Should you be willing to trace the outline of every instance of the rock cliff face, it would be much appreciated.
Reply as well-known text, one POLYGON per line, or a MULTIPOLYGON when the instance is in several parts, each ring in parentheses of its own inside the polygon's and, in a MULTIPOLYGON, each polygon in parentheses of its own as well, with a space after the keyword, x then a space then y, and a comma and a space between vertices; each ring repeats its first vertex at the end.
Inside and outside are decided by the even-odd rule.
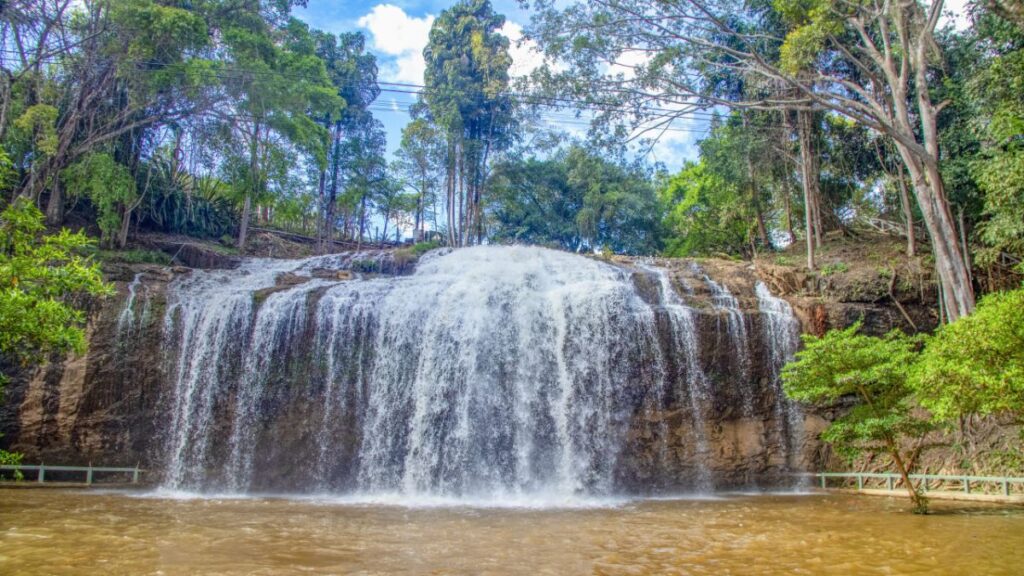
MULTIPOLYGON (((794 280, 781 272, 728 261, 646 260, 603 261, 534 248, 478 248, 429 255, 415 268, 390 254, 329 256, 298 261, 243 260, 232 270, 143 267, 112 273, 119 294, 96 307, 89 328, 90 348, 86 356, 60 360, 12 379, 0 417, 1 443, 36 462, 144 465, 166 486, 190 490, 472 493, 565 493, 654 492, 788 484, 793 472, 817 467, 827 455, 814 439, 827 421, 788 402, 781 394, 777 372, 796 348, 798 332, 844 325, 860 315, 877 332, 902 321, 903 314, 877 302, 839 303, 806 293, 792 298, 793 307, 770 292, 794 280)), ((924 323, 925 311, 908 304, 924 323)))

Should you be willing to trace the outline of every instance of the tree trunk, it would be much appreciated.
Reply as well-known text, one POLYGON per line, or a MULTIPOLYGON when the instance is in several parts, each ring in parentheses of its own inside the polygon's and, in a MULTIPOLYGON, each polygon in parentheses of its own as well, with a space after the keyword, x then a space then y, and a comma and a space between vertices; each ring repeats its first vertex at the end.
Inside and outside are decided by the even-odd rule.
POLYGON ((59 178, 55 178, 52 187, 46 210, 46 222, 49 226, 58 227, 63 223, 64 207, 64 201, 63 192, 61 187, 59 178))
POLYGON ((792 197, 790 174, 786 173, 783 178, 783 195, 784 209, 786 221, 786 228, 789 244, 794 244, 796 241, 796 237, 793 224, 792 197))
POLYGON ((917 490, 910 479, 908 470, 902 458, 897 443, 891 438, 887 438, 886 443, 896 466, 900 474, 906 489, 914 505, 914 512, 921 514, 927 513, 928 499, 917 490))
POLYGON ((816 248, 820 246, 820 235, 817 229, 819 224, 817 215, 816 202, 819 192, 819 180, 818 161, 814 147, 813 136, 812 113, 807 111, 797 111, 797 128, 801 162, 801 183, 804 197, 805 213, 805 232, 807 248, 807 266, 810 271, 815 269, 815 256, 816 248))
POLYGON ((413 242, 416 243, 421 242, 423 239, 422 229, 424 212, 424 197, 427 184, 424 177, 421 181, 421 185, 417 199, 415 211, 413 233, 413 242))
POLYGON ((247 191, 243 205, 243 210, 239 230, 239 235, 236 246, 240 251, 244 251, 246 245, 249 222, 251 217, 252 199, 257 195, 259 190, 258 163, 258 158, 260 131, 260 126, 257 122, 254 127, 252 139, 250 143, 250 170, 251 190, 247 191))
POLYGON ((364 234, 367 193, 363 192, 360 202, 360 209, 358 227, 357 250, 361 250, 364 234))
POLYGON ((897 142, 897 147, 910 173, 915 196, 931 239, 937 275, 942 288, 943 307, 949 323, 973 312, 975 302, 974 293, 959 245, 957 232, 945 198, 942 180, 937 168, 928 168, 906 147, 897 142))
POLYGON ((969 249, 967 240, 966 226, 963 207, 961 207, 958 214, 958 221, 962 255, 964 259, 964 265, 966 269, 968 277, 968 280, 973 287, 973 279, 969 249))
POLYGON ((118 234, 117 243, 118 248, 122 249, 125 248, 131 220, 131 216, 133 212, 132 208, 125 207, 121 221, 121 226, 118 234))
POLYGON ((458 203, 456 245, 460 247, 464 246, 465 218, 465 198, 464 187, 465 189, 464 165, 462 152, 463 152, 461 145, 459 151, 456 157, 456 175, 457 189, 456 193, 458 203))
POLYGON ((447 164, 447 173, 446 178, 447 196, 446 215, 447 225, 448 245, 452 247, 457 247, 456 228, 456 215, 455 210, 456 202, 455 198, 456 190, 456 173, 457 167, 456 156, 456 152, 454 144, 449 144, 449 156, 447 164))
POLYGON ((331 168, 331 181, 329 189, 326 195, 324 210, 325 214, 323 223, 324 227, 323 234, 326 239, 326 243, 329 245, 332 239, 336 218, 337 193, 338 193, 340 174, 340 148, 341 134, 342 130, 340 121, 336 121, 334 125, 331 168))
MULTIPOLYGON (((771 246, 767 233, 760 201, 757 192, 757 185, 755 181, 753 164, 749 148, 745 152, 746 169, 750 199, 755 211, 755 218, 758 235, 761 245, 767 247, 771 246)), ((742 118, 744 129, 748 125, 745 113, 742 118)))
POLYGON ((247 194, 244 199, 243 208, 239 229, 239 234, 236 246, 240 251, 244 250, 247 241, 248 225, 251 214, 251 196, 247 194))
POLYGON ((326 238, 327 222, 327 214, 325 193, 326 169, 322 169, 319 174, 318 187, 318 200, 320 209, 319 220, 317 223, 317 230, 316 234, 317 240, 317 250, 318 254, 323 254, 327 252, 327 248, 330 243, 330 239, 326 238))
POLYGON ((916 243, 914 222, 912 206, 906 184, 906 182, 903 165, 897 166, 898 181, 898 185, 900 196, 901 207, 904 217, 907 242, 907 255, 913 258, 916 254, 916 243))

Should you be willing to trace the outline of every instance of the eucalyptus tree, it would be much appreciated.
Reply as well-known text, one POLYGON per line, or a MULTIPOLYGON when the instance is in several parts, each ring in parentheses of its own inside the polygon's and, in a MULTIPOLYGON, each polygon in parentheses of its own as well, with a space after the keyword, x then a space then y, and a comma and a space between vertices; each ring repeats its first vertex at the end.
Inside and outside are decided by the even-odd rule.
POLYGON ((413 218, 413 234, 415 242, 422 241, 425 236, 425 229, 428 215, 432 217, 434 230, 438 229, 436 207, 439 183, 443 180, 443 161, 444 143, 438 130, 425 117, 417 117, 403 128, 401 143, 396 155, 394 171, 404 184, 415 192, 416 200, 413 218))
POLYGON ((426 62, 424 99, 432 119, 446 134, 446 207, 448 244, 459 246, 482 241, 484 232, 483 198, 489 163, 494 154, 508 147, 513 137, 513 102, 508 92, 510 58, 508 38, 498 32, 506 22, 504 16, 496 13, 488 0, 463 0, 441 13, 432 26, 428 44, 423 53, 426 62))
POLYGON ((945 104, 932 98, 934 80, 940 73, 941 52, 934 37, 944 2, 892 2, 835 3, 824 0, 800 1, 778 0, 772 5, 734 0, 685 0, 678 2, 645 2, 634 0, 597 0, 559 8, 554 0, 540 0, 532 33, 550 59, 569 64, 566 72, 548 71, 549 76, 579 90, 575 93, 594 100, 632 106, 635 113, 665 123, 713 103, 753 109, 832 110, 891 138, 908 174, 931 241, 944 305, 951 320, 970 313, 974 307, 974 294, 942 180, 937 127, 938 116, 945 104), (756 79, 766 87, 762 93, 736 100, 716 96, 712 84, 717 73, 728 73, 756 79), (761 21, 781 19, 788 25, 785 35, 764 32, 761 21), (631 60, 628 77, 608 65, 631 60))
POLYGON ((487 209, 493 225, 491 236, 494 240, 538 243, 577 251, 603 249, 629 254, 655 254, 660 247, 659 225, 660 219, 659 206, 649 173, 640 167, 593 153, 578 145, 573 145, 549 158, 509 158, 497 164, 489 183, 493 193, 487 209))
POLYGON ((325 250, 336 230, 339 193, 343 188, 344 182, 354 177, 355 166, 349 161, 354 155, 352 147, 372 148, 377 144, 374 140, 375 134, 365 128, 372 122, 372 115, 367 107, 381 94, 377 79, 378 70, 375 57, 365 51, 365 37, 359 32, 336 35, 320 32, 315 33, 317 44, 317 55, 324 60, 330 80, 347 105, 340 115, 333 118, 329 115, 324 116, 322 123, 330 132, 330 146, 327 163, 319 173, 319 192, 321 221, 318 233, 321 251, 325 250))
POLYGON ((245 247, 253 202, 268 192, 272 183, 270 166, 275 159, 279 168, 291 147, 307 155, 319 168, 326 164, 327 130, 313 119, 339 115, 345 104, 328 76, 324 62, 315 52, 316 44, 306 25, 294 18, 287 18, 277 27, 269 18, 239 18, 221 28, 224 58, 217 61, 219 86, 227 97, 212 113, 235 141, 226 148, 234 182, 241 196, 242 208, 237 244, 241 250, 245 247))

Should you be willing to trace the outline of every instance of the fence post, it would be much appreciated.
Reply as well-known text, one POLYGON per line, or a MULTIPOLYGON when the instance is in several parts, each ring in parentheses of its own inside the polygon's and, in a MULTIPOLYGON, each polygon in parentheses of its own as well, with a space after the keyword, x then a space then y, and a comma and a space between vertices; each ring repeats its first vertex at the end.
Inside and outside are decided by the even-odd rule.
POLYGON ((139 473, 138 462, 132 474, 132 483, 134 484, 138 483, 139 473))
POLYGON ((863 489, 863 479, 862 475, 858 473, 857 475, 856 473, 857 487, 858 491, 863 489))
POLYGON ((1005 477, 1002 481, 1002 487, 1003 495, 1008 497, 1010 495, 1009 488, 1009 483, 1005 477))
POLYGON ((964 476, 962 482, 963 480, 963 489, 965 494, 970 494, 970 481, 968 476, 964 476))
POLYGON ((45 481, 45 468, 43 464, 44 463, 40 463, 37 479, 38 483, 44 483, 45 481))
POLYGON ((894 483, 893 478, 890 474, 886 476, 887 483, 887 487, 888 491, 892 491, 894 488, 894 483))
POLYGON ((86 478, 86 484, 90 486, 93 482, 93 471, 92 466, 90 461, 87 471, 86 478))
POLYGON ((826 477, 824 473, 823 472, 820 476, 821 484, 821 488, 824 489, 826 488, 826 477))

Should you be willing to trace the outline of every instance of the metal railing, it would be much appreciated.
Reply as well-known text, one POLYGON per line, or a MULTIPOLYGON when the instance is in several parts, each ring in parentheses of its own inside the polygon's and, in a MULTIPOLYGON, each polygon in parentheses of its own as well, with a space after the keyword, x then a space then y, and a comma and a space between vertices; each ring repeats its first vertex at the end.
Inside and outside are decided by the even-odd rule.
MULTIPOLYGON (((918 481, 918 487, 926 493, 930 488, 930 483, 934 482, 938 484, 948 483, 959 484, 962 491, 966 494, 972 494, 972 484, 979 485, 987 484, 999 486, 1003 496, 1010 496, 1010 484, 1017 484, 1024 485, 1024 478, 1011 477, 958 475, 909 474, 911 482, 918 481)), ((821 488, 827 488, 827 481, 831 478, 856 479, 857 490, 863 490, 865 486, 865 481, 878 480, 885 480, 886 490, 893 491, 902 481, 902 475, 894 473, 840 472, 824 472, 814 474, 820 481, 821 488)))
POLYGON ((131 483, 138 484, 141 474, 145 471, 137 467, 95 467, 91 465, 87 466, 66 466, 38 464, 40 465, 0 465, 0 471, 29 472, 33 471, 37 473, 35 481, 39 483, 46 483, 46 472, 69 472, 85 474, 85 484, 90 485, 94 484, 94 476, 97 472, 101 474, 110 473, 131 474, 131 483))

